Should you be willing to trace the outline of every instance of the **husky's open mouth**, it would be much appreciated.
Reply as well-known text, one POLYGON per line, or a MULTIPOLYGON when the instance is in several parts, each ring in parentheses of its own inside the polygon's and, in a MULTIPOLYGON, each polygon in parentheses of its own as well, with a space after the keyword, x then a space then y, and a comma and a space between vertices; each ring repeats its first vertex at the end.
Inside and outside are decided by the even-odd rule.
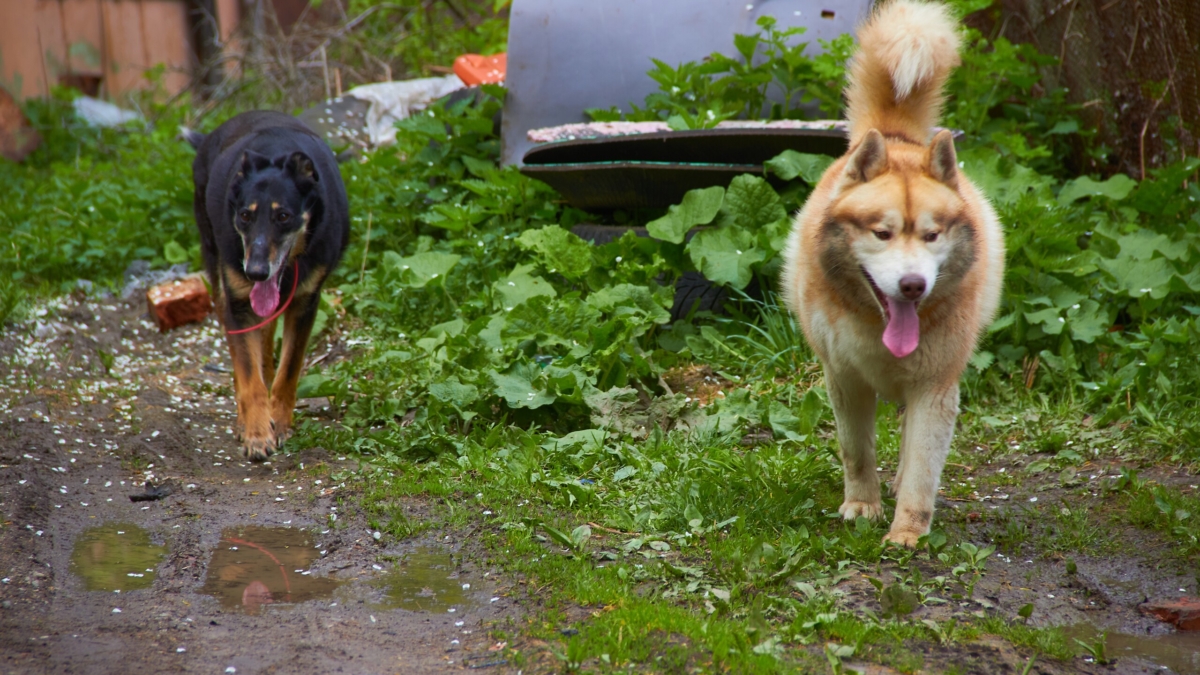
POLYGON ((864 277, 868 283, 885 315, 886 325, 882 338, 884 344, 895 357, 902 358, 912 353, 918 347, 920 327, 917 312, 918 301, 897 300, 884 293, 865 269, 860 267, 864 277))

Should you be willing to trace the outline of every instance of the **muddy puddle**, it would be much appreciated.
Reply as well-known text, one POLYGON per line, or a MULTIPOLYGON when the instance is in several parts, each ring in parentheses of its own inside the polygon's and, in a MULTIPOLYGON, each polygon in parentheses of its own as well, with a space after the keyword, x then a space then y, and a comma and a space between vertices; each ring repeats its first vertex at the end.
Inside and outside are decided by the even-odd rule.
MULTIPOLYGON (((1134 635, 1109 631, 1105 637, 1105 656, 1110 659, 1119 659, 1123 657, 1136 657, 1167 668, 1180 675, 1200 675, 1200 632, 1178 632, 1162 635, 1134 635)), ((1088 623, 1063 628, 1067 637, 1095 645, 1100 638, 1101 631, 1088 623)))
POLYGON ((142 528, 127 523, 115 523, 89 528, 77 538, 71 557, 71 571, 82 580, 88 591, 127 591, 148 588, 153 584, 156 568, 167 552, 167 547, 153 544, 148 533, 142 528))
POLYGON ((377 583, 384 594, 383 607, 413 611, 442 613, 469 606, 472 602, 469 594, 470 584, 463 581, 457 572, 450 554, 433 548, 421 548, 407 556, 377 583))
POLYGON ((224 608, 258 615, 267 605, 300 603, 315 599, 330 598, 340 581, 311 574, 308 568, 320 555, 308 533, 297 528, 249 526, 225 529, 210 562, 204 584, 200 592, 217 598, 224 608))

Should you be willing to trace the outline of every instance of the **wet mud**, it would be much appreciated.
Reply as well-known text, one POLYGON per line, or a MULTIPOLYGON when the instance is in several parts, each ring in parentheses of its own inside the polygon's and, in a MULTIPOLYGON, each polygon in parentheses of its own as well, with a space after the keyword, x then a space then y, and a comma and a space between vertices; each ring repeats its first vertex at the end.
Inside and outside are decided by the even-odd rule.
MULTIPOLYGON (((352 467, 348 460, 318 448, 293 448, 261 465, 242 461, 234 438, 235 408, 224 345, 212 321, 160 335, 137 307, 114 302, 64 299, 28 325, 0 337, 0 673, 39 674, 218 673, 442 673, 496 660, 490 632, 510 627, 521 611, 499 588, 497 571, 456 532, 434 530, 417 540, 376 539, 337 473, 352 467), (145 482, 177 486, 166 498, 134 502, 129 496, 146 494, 145 482)), ((300 416, 321 421, 322 401, 307 401, 300 416)), ((330 347, 319 344, 309 358, 319 358, 330 347)), ((411 517, 420 518, 423 505, 414 502, 411 517)))

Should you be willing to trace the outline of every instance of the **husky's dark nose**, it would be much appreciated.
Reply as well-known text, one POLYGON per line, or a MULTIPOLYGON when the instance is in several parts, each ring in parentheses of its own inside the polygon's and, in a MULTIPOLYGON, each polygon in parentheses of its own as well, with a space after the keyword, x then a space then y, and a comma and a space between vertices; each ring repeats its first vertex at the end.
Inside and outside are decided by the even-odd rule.
POLYGON ((925 280, 922 276, 913 274, 902 277, 899 283, 901 294, 907 299, 911 301, 919 300, 925 292, 926 286, 925 280))

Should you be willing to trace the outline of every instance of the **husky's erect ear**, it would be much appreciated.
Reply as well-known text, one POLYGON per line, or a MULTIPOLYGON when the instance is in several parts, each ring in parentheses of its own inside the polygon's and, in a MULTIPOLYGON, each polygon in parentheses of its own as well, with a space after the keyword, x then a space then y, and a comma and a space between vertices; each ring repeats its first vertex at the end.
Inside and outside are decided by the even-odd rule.
POLYGON ((853 153, 848 162, 845 169, 845 178, 858 183, 867 183, 882 174, 888 167, 888 160, 885 140, 879 130, 871 129, 863 138, 858 147, 853 153))
POLYGON ((929 148, 928 173, 936 180, 952 188, 957 189, 958 170, 956 153, 951 132, 947 130, 942 130, 935 135, 929 148))
POLYGON ((312 159, 303 152, 294 152, 287 158, 284 169, 302 191, 306 191, 319 181, 319 177, 312 159))

